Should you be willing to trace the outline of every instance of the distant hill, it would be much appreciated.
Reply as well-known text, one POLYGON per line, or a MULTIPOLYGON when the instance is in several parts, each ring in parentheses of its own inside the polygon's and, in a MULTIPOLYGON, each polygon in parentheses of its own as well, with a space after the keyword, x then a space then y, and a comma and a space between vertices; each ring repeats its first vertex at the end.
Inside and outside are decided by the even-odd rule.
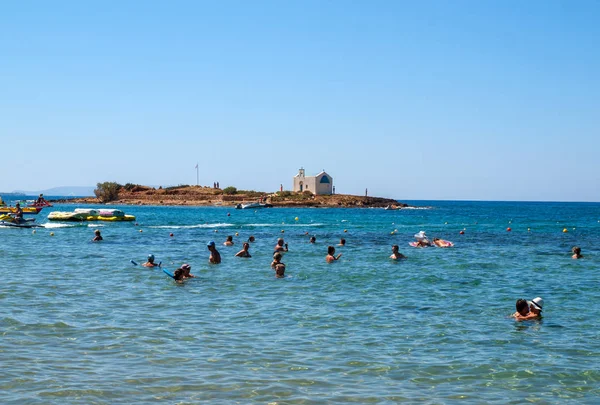
POLYGON ((95 187, 81 186, 64 186, 62 187, 56 187, 44 190, 31 191, 27 191, 15 190, 10 194, 32 195, 45 194, 43 195, 54 196, 94 196, 94 191, 95 187))

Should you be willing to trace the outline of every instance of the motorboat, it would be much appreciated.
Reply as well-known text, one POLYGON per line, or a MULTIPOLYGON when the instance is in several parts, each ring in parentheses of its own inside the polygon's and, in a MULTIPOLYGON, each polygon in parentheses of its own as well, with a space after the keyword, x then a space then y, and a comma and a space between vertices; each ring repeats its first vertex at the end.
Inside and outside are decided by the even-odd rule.
POLYGON ((252 209, 269 208, 273 207, 272 204, 261 203, 257 202, 252 202, 254 203, 241 204, 241 209, 252 209))

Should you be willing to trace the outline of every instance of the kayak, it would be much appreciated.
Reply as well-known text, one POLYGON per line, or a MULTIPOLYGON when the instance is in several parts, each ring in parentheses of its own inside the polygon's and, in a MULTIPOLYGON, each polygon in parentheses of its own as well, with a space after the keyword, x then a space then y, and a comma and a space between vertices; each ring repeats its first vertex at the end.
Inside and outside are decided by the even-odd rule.
MULTIPOLYGON (((22 208, 23 214, 29 214, 33 215, 37 214, 41 211, 43 207, 24 207, 22 208)), ((16 209, 15 207, 0 207, 0 214, 15 213, 16 209)))
POLYGON ((52 204, 46 201, 44 201, 40 203, 37 202, 31 203, 26 206, 30 207, 34 207, 39 208, 50 207, 54 206, 52 204))

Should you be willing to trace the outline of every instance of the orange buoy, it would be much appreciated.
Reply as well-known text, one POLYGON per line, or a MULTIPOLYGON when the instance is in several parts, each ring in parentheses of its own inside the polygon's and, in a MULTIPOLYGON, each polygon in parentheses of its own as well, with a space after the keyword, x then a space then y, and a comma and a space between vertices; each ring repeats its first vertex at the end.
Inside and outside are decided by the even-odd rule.
POLYGON ((459 234, 464 235, 465 233, 462 229, 459 233, 459 234))
POLYGON ((509 227, 505 230, 508 232, 512 231, 513 230, 509 227))
POLYGON ((172 237, 175 235, 172 233, 171 232, 169 236, 172 237))

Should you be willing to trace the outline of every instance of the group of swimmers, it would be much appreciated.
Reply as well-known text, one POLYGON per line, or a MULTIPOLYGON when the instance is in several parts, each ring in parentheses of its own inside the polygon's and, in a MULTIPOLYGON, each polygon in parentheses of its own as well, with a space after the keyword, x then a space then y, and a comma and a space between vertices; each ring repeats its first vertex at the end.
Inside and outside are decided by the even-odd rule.
MULTIPOLYGON (((543 302, 542 298, 538 297, 531 301, 527 301, 522 299, 517 300, 516 307, 517 311, 512 316, 518 320, 524 320, 537 318, 541 316, 543 302)), ((286 266, 282 261, 283 253, 289 251, 288 244, 280 237, 274 247, 273 260, 270 267, 275 271, 275 278, 284 278, 286 266)), ((176 282, 181 283, 186 279, 196 277, 190 273, 192 267, 186 263, 175 270, 173 275, 176 282)), ((207 248, 209 252, 209 263, 213 264, 217 264, 221 263, 221 256, 214 241, 207 242, 207 248)), ((243 242, 242 249, 234 255, 238 257, 248 258, 252 257, 249 251, 251 243, 255 241, 255 236, 250 236, 246 242, 243 242)), ((325 259, 328 264, 339 260, 342 255, 341 253, 337 254, 334 246, 328 246, 325 259)), ((392 253, 388 258, 395 260, 406 259, 406 256, 399 252, 399 245, 393 245, 391 249, 392 253)), ((418 243, 423 243, 427 246, 431 246, 422 230, 419 234, 415 235, 418 247, 418 243)), ((156 264, 154 261, 154 255, 150 254, 147 261, 141 265, 147 267, 160 267, 161 263, 156 264)), ((572 259, 578 259, 583 258, 580 247, 574 246, 572 249, 572 259)), ((223 246, 234 246, 233 236, 226 236, 223 246)), ((94 230, 94 242, 103 240, 100 230, 94 230)), ((309 243, 316 244, 316 238, 314 235, 309 238, 309 243)), ((439 245, 435 242, 442 240, 434 237, 433 244, 442 247, 447 247, 447 245, 439 245)), ((340 243, 336 246, 345 246, 346 242, 345 238, 341 238, 340 243)))

